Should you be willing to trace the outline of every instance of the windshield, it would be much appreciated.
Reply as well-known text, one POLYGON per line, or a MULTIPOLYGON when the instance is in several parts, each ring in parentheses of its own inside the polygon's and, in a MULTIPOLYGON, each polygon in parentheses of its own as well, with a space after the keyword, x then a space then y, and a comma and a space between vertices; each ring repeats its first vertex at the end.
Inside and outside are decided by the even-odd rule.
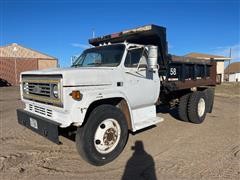
POLYGON ((106 67, 115 67, 119 65, 121 61, 124 51, 125 47, 123 44, 120 44, 116 45, 102 46, 85 50, 76 60, 73 64, 72 66, 75 67, 97 67, 101 66, 106 67))

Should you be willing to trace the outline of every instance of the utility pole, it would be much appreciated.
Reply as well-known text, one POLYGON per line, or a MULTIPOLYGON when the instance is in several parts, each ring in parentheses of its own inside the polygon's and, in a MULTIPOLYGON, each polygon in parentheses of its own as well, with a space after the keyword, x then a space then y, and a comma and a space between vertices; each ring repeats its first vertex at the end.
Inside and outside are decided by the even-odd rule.
POLYGON ((229 68, 230 68, 231 54, 231 49, 230 47, 229 57, 228 70, 228 83, 229 81, 229 76, 230 72, 229 68))
POLYGON ((95 28, 93 28, 92 31, 92 38, 95 38, 95 28))

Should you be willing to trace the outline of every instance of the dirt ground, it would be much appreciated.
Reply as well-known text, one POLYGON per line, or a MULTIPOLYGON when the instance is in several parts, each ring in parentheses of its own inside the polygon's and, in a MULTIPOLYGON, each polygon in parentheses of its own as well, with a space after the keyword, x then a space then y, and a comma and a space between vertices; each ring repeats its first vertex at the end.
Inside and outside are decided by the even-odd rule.
POLYGON ((59 180, 74 179, 133 179, 139 175, 151 177, 157 176, 157 179, 230 179, 240 179, 240 96, 239 85, 232 85, 227 84, 217 87, 215 99, 214 109, 212 114, 208 114, 204 123, 199 125, 183 122, 176 119, 167 111, 158 114, 164 117, 165 121, 152 128, 134 134, 130 134, 128 142, 122 154, 115 160, 111 163, 101 167, 95 167, 85 162, 78 154, 75 147, 75 142, 67 138, 61 137, 62 145, 57 145, 23 127, 17 123, 16 114, 16 108, 24 107, 19 98, 18 88, 12 87, 0 88, 0 179, 55 179, 59 180))

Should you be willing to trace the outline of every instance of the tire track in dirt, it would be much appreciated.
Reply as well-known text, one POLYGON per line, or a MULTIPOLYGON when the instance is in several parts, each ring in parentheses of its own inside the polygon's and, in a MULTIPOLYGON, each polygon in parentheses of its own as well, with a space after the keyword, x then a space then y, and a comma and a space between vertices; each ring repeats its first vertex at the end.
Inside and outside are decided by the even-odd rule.
POLYGON ((211 158, 211 163, 208 163, 205 168, 201 170, 202 171, 198 174, 202 176, 200 177, 209 178, 222 178, 231 179, 229 178, 236 179, 240 179, 240 157, 238 154, 239 150, 240 152, 240 146, 238 145, 236 145, 231 148, 229 148, 224 151, 222 151, 211 158), (236 171, 236 167, 238 167, 238 171, 236 171))
MULTIPOLYGON (((57 159, 59 159, 59 154, 62 153, 66 153, 66 151, 61 150, 63 149, 53 150, 42 150, 38 149, 40 150, 29 151, 19 152, 12 152, 8 154, 3 155, 2 153, 0 156, 0 172, 3 171, 15 171, 20 168, 20 169, 24 169, 36 167, 43 162, 45 162, 50 159, 53 159, 54 157, 57 159)), ((46 147, 42 148, 45 149, 46 149, 46 147)))
POLYGON ((220 178, 233 179, 240 179, 240 145, 236 145, 227 149, 222 151, 214 152, 209 151, 209 158, 201 158, 204 154, 206 157, 206 152, 203 154, 198 154, 199 158, 193 161, 186 158, 182 158, 178 156, 175 157, 171 154, 176 154, 174 149, 177 145, 176 146, 164 151, 165 152, 161 153, 154 157, 157 161, 160 161, 162 166, 157 166, 156 168, 159 174, 175 174, 179 178, 189 179, 188 177, 195 179, 203 178, 204 179, 220 178), (161 160, 157 159, 161 158, 161 160))
POLYGON ((11 169, 12 168, 16 169, 18 166, 29 161, 29 156, 25 153, 16 153, 14 154, 4 155, 0 155, 1 162, 0 165, 0 172, 3 171, 7 171, 11 169))
POLYGON ((75 175, 79 174, 83 175, 85 174, 106 173, 110 171, 112 172, 114 171, 118 171, 119 168, 124 168, 122 167, 110 168, 106 170, 97 170, 94 168, 91 170, 84 170, 80 168, 78 168, 82 161, 76 160, 78 158, 70 158, 65 156, 64 154, 68 152, 64 152, 61 150, 51 150, 49 151, 30 152, 22 153, 13 153, 6 155, 0 155, 0 173, 8 172, 8 173, 12 172, 13 173, 22 173, 26 171, 28 172, 28 174, 34 175, 34 170, 36 173, 47 174, 53 174, 51 175, 58 174, 62 174, 75 175), (68 168, 69 165, 72 167, 77 167, 75 168, 68 168), (61 167, 58 163, 62 163, 61 167), (64 166, 64 165, 68 165, 68 166, 64 166))

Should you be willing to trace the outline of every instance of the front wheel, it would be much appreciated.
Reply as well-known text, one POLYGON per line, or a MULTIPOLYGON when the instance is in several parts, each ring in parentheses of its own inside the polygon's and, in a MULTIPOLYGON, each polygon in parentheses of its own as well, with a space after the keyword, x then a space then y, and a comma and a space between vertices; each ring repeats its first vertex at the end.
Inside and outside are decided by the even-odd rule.
POLYGON ((88 119, 86 124, 82 127, 78 128, 76 136, 76 146, 79 153, 83 158, 91 164, 99 166, 106 164, 110 162, 116 158, 122 151, 127 141, 128 135, 128 130, 126 120, 124 114, 117 108, 111 105, 101 105, 93 110, 90 115, 88 119))

